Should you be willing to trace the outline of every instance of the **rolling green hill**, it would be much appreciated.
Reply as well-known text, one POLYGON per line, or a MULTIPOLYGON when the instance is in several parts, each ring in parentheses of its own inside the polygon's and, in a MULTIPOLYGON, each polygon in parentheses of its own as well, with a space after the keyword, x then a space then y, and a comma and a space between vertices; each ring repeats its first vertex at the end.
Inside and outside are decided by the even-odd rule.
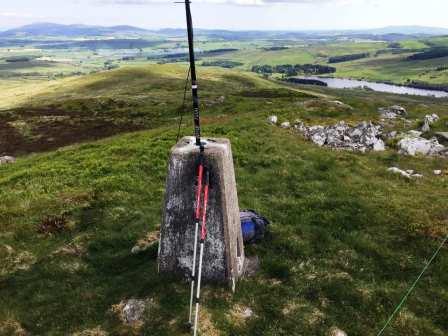
MULTIPOLYGON (((352 335, 375 335, 447 231, 448 176, 433 176, 433 169, 447 168, 447 160, 398 156, 392 149, 381 153, 358 154, 320 148, 304 140, 293 132, 268 125, 265 118, 276 113, 281 121, 299 118, 310 123, 332 123, 341 119, 351 122, 378 119, 377 108, 398 103, 408 108, 411 118, 421 117, 432 111, 448 118, 447 101, 360 91, 341 91, 322 88, 287 87, 249 73, 207 67, 199 69, 205 135, 227 138, 233 143, 240 207, 257 209, 272 221, 271 232, 262 243, 247 248, 247 254, 260 257, 261 268, 258 274, 239 283, 233 297, 225 288, 205 286, 202 316, 203 335, 325 335, 333 325, 352 335), (392 165, 421 172, 426 177, 419 180, 406 180, 385 172, 392 165), (255 314, 244 320, 237 313, 240 307, 250 307, 255 314), (353 111, 332 105, 336 98, 352 106, 353 111)), ((188 284, 156 274, 157 245, 135 255, 130 252, 138 240, 157 230, 160 222, 169 149, 176 141, 178 117, 187 69, 183 66, 152 65, 130 67, 92 75, 0 90, 6 101, 0 114, 0 122, 16 131, 17 139, 11 151, 20 156, 15 164, 0 165, 0 334, 12 335, 19 325, 31 335, 69 335, 92 329, 112 335, 187 335, 182 328, 188 313, 188 284), (128 298, 149 298, 144 326, 139 330, 122 325, 111 307, 128 298)), ((445 247, 388 331, 387 335, 416 335, 441 336, 448 333, 447 251, 445 247)), ((184 122, 182 134, 191 134, 189 114, 184 122)), ((2 137, 2 146, 9 145, 2 137)))

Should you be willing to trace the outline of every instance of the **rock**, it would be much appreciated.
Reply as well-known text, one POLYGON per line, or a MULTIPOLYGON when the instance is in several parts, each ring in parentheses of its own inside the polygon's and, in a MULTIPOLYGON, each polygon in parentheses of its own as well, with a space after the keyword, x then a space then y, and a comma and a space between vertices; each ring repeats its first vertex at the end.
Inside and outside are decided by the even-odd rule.
POLYGON ((328 335, 329 336, 347 336, 347 333, 344 331, 336 327, 333 327, 329 330, 328 335))
POLYGON ((274 125, 277 125, 278 121, 278 117, 274 115, 269 117, 268 118, 268 122, 274 125))
POLYGON ((260 261, 258 257, 259 256, 246 256, 244 263, 243 276, 244 277, 252 277, 256 275, 260 268, 260 261))
POLYGON ((424 119, 424 121, 428 123, 430 125, 434 123, 440 119, 440 117, 436 114, 432 114, 430 115, 426 115, 424 119))
POLYGON ((442 174, 442 170, 435 170, 433 171, 434 175, 438 175, 437 176, 442 174))
POLYGON ((249 307, 238 304, 237 304, 235 305, 234 305, 230 313, 231 316, 233 321, 240 325, 244 324, 247 320, 254 316, 254 314, 253 310, 249 307))
POLYGON ((435 135, 442 141, 448 141, 448 132, 436 132, 435 135))
POLYGON ((387 171, 397 174, 398 174, 406 178, 410 179, 411 177, 411 175, 407 172, 396 167, 391 167, 390 169, 389 167, 387 171))
POLYGON ((399 117, 406 117, 407 113, 406 109, 398 105, 394 105, 387 108, 381 108, 378 110, 381 115, 382 118, 387 119, 395 119, 399 117))
POLYGON ((407 132, 406 135, 410 137, 414 137, 417 138, 421 136, 422 134, 422 132, 421 131, 411 130, 407 132))
POLYGON ((109 334, 103 330, 100 326, 95 327, 97 328, 83 330, 83 331, 73 333, 72 336, 106 336, 109 334))
POLYGON ((427 133, 425 132, 429 132, 431 128, 430 125, 432 125, 432 124, 440 119, 438 115, 436 114, 432 114, 430 115, 426 115, 424 119, 424 124, 422 127, 422 132, 427 133))
POLYGON ((289 121, 285 121, 287 122, 283 122, 280 126, 281 128, 288 129, 292 126, 291 125, 289 121))
POLYGON ((122 323, 130 326, 137 327, 142 326, 143 324, 144 315, 148 301, 144 300, 131 299, 129 300, 120 302, 119 304, 112 306, 112 311, 118 315, 122 323))
POLYGON ((423 175, 421 174, 415 173, 415 171, 413 170, 403 170, 396 167, 390 167, 392 168, 388 168, 388 171, 393 173, 398 174, 404 177, 409 179, 414 178, 423 178, 423 175))
POLYGON ((380 137, 382 133, 382 127, 369 122, 363 122, 354 127, 350 126, 343 121, 341 121, 334 125, 324 127, 319 125, 315 126, 307 127, 301 122, 294 125, 294 128, 303 134, 308 139, 320 146, 326 146, 334 148, 356 151, 364 152, 368 150, 381 151, 385 151, 385 143, 380 137))
POLYGON ((133 254, 137 254, 145 251, 159 242, 160 236, 160 231, 154 231, 146 234, 143 238, 138 240, 135 246, 131 249, 131 253, 133 254))
POLYGON ((425 133, 430 132, 431 128, 430 129, 430 124, 426 122, 425 122, 421 129, 422 132, 425 133))
POLYGON ((398 132, 396 131, 392 131, 387 134, 387 138, 392 139, 396 138, 398 134, 398 132))
POLYGON ((436 137, 429 140, 421 137, 407 136, 398 142, 399 152, 402 154, 414 156, 418 154, 425 155, 438 155, 443 153, 446 148, 437 141, 436 137))
POLYGON ((0 165, 5 164, 15 163, 16 161, 16 159, 14 157, 10 156, 0 156, 0 165))

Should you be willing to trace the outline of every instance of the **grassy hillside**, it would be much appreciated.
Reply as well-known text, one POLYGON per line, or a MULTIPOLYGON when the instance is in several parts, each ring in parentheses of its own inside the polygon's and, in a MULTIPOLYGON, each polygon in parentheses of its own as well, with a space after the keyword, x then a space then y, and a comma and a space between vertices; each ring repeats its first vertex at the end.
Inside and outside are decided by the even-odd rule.
MULTIPOLYGON (((267 115, 276 114, 282 120, 300 118, 313 123, 329 123, 341 119, 354 121, 378 118, 376 110, 378 106, 399 103, 409 108, 411 117, 420 117, 430 110, 447 117, 447 103, 426 98, 403 97, 359 91, 339 91, 320 88, 315 96, 246 74, 201 67, 205 134, 232 140, 241 208, 255 208, 272 220, 271 232, 265 241, 247 249, 247 254, 260 256, 261 269, 258 275, 240 282, 233 297, 225 288, 206 286, 204 290, 203 335, 325 335, 332 326, 338 326, 352 335, 375 335, 447 231, 448 176, 433 176, 432 169, 447 169, 447 160, 401 157, 393 151, 371 154, 339 152, 316 147, 291 132, 270 126, 265 122, 267 115), (410 181, 387 174, 386 169, 393 165, 422 172, 426 178, 410 181), (245 321, 237 313, 241 307, 250 307, 255 313, 245 321), (332 99, 341 99, 355 108, 349 110, 331 105, 332 99)), ((178 109, 186 68, 173 66, 152 66, 143 68, 131 68, 70 80, 33 92, 20 105, 1 113, 17 120, 34 120, 30 111, 54 108, 64 115, 75 114, 74 122, 80 134, 92 116, 132 122, 141 117, 145 130, 82 144, 76 144, 49 152, 21 156, 15 165, 0 166, 0 333, 8 334, 18 323, 32 335, 65 335, 96 328, 113 335, 186 335, 182 327, 188 312, 188 285, 178 280, 159 276, 156 271, 157 246, 135 255, 130 251, 138 240, 157 230, 160 222, 169 149, 175 143, 178 109), (137 331, 122 325, 111 310, 112 306, 128 298, 150 298, 143 328, 137 331), (135 105, 100 107, 107 98, 135 105)), ((386 335, 445 335, 448 331, 446 316, 448 297, 448 255, 445 247, 386 335)), ((187 119, 183 132, 190 134, 190 123, 187 119)))

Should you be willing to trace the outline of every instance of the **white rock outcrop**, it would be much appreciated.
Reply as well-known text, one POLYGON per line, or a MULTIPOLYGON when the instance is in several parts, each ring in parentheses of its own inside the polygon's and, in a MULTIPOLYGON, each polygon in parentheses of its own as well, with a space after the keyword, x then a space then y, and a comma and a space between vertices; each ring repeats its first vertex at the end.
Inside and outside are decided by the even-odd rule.
POLYGON ((397 105, 396 105, 385 108, 379 108, 378 111, 383 119, 395 119, 400 117, 404 117, 403 118, 407 116, 407 112, 405 108, 401 106, 397 105))
POLYGON ((353 127, 347 124, 343 121, 339 122, 335 125, 325 126, 318 125, 314 126, 306 126, 302 121, 296 121, 294 128, 308 139, 320 146, 326 146, 340 149, 365 152, 370 150, 377 151, 385 151, 385 142, 381 139, 382 131, 382 127, 369 122, 363 122, 353 127))
POLYGON ((430 115, 426 115, 424 119, 424 124, 422 127, 422 132, 429 132, 431 128, 430 126, 441 118, 436 114, 432 114, 430 115))
POLYGON ((415 131, 411 131, 406 133, 402 139, 398 143, 399 153, 402 154, 414 156, 418 154, 427 156, 432 155, 443 155, 446 150, 445 146, 441 145, 438 141, 436 137, 429 140, 424 138, 420 136, 422 132, 415 131))

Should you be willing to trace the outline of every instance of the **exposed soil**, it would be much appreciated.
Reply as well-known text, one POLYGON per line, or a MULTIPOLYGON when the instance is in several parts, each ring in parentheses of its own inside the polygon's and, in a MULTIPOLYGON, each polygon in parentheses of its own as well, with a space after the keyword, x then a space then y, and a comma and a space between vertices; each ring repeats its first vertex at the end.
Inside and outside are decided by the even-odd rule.
POLYGON ((128 120, 121 120, 118 122, 104 116, 94 116, 88 113, 78 113, 68 116, 67 112, 55 109, 44 108, 46 109, 30 109, 26 111, 18 110, 8 115, 0 116, 0 155, 8 155, 17 156, 35 152, 42 152, 52 150, 61 147, 80 142, 96 140, 111 136, 116 134, 144 129, 142 125, 137 125, 128 120), (30 125, 31 130, 31 134, 24 135, 10 123, 16 121, 23 121, 30 125))

